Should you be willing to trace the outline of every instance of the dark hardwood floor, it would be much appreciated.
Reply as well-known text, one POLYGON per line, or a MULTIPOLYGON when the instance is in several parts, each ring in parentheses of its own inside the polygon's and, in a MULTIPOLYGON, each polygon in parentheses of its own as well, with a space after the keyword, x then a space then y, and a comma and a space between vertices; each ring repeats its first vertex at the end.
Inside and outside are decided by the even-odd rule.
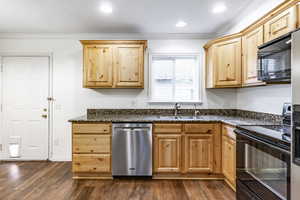
POLYGON ((72 199, 81 200, 88 200, 92 199, 103 200, 136 200, 140 199, 147 200, 235 200, 235 193, 222 181, 209 181, 187 180, 73 180, 71 172, 71 162, 0 162, 0 200, 21 200, 26 199, 49 200, 68 200, 72 199))

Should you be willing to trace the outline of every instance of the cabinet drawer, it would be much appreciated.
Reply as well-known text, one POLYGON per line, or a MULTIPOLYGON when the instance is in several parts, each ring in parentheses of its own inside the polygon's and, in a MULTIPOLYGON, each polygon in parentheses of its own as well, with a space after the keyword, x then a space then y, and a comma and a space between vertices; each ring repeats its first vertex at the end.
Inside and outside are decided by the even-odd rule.
POLYGON ((177 133, 181 133, 182 131, 182 124, 155 124, 154 127, 154 133, 168 133, 172 134, 177 133))
POLYGON ((189 133, 206 134, 212 134, 214 129, 214 124, 184 124, 184 129, 185 133, 189 133))
POLYGON ((93 154, 73 154, 73 172, 110 172, 111 170, 111 155, 109 154, 101 154, 97 155, 93 154))
POLYGON ((222 128, 222 135, 225 136, 226 136, 234 140, 236 140, 236 134, 234 132, 235 127, 227 125, 223 125, 222 128))
POLYGON ((73 138, 73 153, 110 153, 111 151, 111 136, 109 135, 74 135, 73 138))
POLYGON ((111 125, 109 124, 95 124, 89 123, 91 124, 73 124, 73 133, 88 134, 88 133, 97 134, 109 134, 111 131, 111 125))

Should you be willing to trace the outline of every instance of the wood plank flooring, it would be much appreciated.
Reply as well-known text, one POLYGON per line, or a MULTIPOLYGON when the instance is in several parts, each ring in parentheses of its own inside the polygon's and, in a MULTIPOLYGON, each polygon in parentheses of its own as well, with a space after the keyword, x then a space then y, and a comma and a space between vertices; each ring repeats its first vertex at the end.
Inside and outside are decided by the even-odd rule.
POLYGON ((21 200, 25 199, 48 200, 90 200, 94 199, 101 200, 187 200, 235 200, 235 193, 222 181, 177 180, 120 180, 73 180, 71 172, 71 162, 0 162, 0 200, 21 200))

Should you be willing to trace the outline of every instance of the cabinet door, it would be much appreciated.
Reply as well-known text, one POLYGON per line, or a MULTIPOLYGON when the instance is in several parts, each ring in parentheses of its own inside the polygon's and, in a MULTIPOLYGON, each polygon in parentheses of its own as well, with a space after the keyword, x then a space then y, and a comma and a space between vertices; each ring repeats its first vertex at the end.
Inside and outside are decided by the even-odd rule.
POLYGON ((267 42, 278 37, 287 33, 295 29, 296 29, 297 23, 297 7, 295 6, 285 11, 284 11, 278 15, 277 15, 271 19, 264 25, 265 31, 265 41, 263 42, 267 42))
POLYGON ((216 85, 218 87, 222 86, 227 87, 235 87, 240 86, 241 82, 241 38, 235 38, 237 39, 233 39, 217 44, 216 49, 216 55, 215 59, 216 67, 215 75, 216 85))
POLYGON ((243 43, 242 49, 243 49, 243 78, 243 86, 254 85, 263 84, 263 82, 257 80, 257 53, 258 49, 257 47, 263 44, 263 26, 260 27, 251 32, 246 34, 242 39, 243 43))
POLYGON ((181 135, 171 135, 167 134, 169 135, 155 135, 154 138, 154 171, 157 172, 180 172, 181 170, 181 135))
POLYGON ((144 46, 142 45, 120 45, 116 46, 114 51, 115 73, 115 87, 120 87, 118 88, 126 87, 143 88, 144 72, 144 46))
POLYGON ((99 87, 112 87, 113 83, 113 60, 112 47, 108 45, 85 45, 84 48, 84 87, 96 88, 99 87))
POLYGON ((222 153, 222 159, 223 173, 227 180, 234 186, 235 186, 236 174, 236 144, 234 140, 226 136, 223 136, 222 145, 223 150, 222 153))
POLYGON ((213 136, 211 135, 186 135, 185 138, 185 172, 211 173, 213 170, 213 136))

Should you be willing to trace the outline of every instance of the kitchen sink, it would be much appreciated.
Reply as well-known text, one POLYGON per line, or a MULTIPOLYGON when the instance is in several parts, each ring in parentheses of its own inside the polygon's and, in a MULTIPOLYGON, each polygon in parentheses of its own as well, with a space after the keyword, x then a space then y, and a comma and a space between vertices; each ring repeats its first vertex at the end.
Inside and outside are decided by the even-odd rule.
POLYGON ((201 117, 187 116, 157 116, 158 119, 165 120, 187 120, 198 119, 201 117))

